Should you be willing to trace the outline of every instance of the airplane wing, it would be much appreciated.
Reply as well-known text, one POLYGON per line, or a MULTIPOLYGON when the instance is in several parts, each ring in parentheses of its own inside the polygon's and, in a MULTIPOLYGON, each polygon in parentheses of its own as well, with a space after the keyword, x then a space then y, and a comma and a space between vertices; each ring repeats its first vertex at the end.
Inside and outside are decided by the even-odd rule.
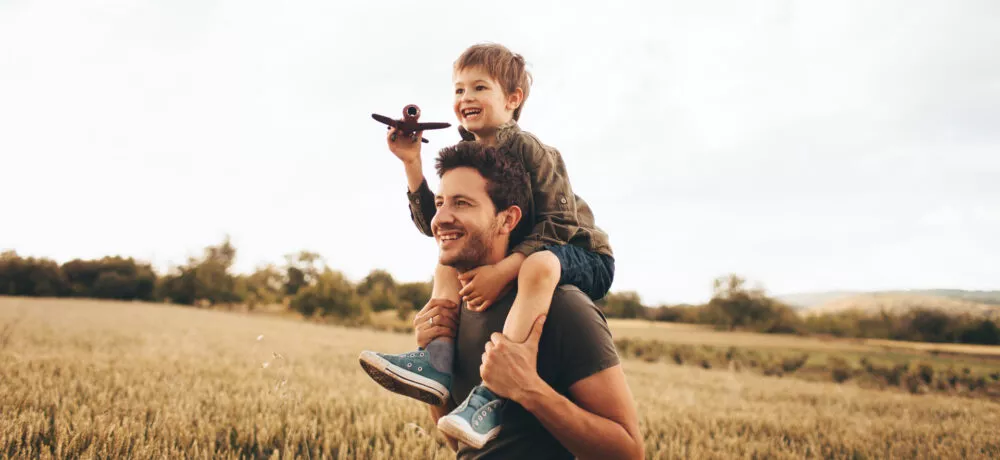
POLYGON ((388 117, 381 115, 372 113, 372 118, 382 123, 392 127, 398 128, 399 122, 388 117))
POLYGON ((442 129, 450 127, 451 125, 450 123, 438 122, 428 122, 424 123, 418 123, 418 130, 422 131, 427 130, 442 129))

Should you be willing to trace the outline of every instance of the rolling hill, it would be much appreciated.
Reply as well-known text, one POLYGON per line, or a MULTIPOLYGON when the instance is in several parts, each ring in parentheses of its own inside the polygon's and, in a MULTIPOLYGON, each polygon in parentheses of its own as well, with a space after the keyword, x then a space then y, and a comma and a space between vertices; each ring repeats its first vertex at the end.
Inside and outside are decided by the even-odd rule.
POLYGON ((836 291, 792 294, 776 297, 781 301, 794 307, 807 314, 818 313, 832 313, 854 309, 869 312, 884 311, 898 313, 917 308, 934 309, 956 314, 968 314, 996 319, 1000 319, 1000 291, 972 291, 941 289, 926 290, 862 292, 852 291, 836 291))

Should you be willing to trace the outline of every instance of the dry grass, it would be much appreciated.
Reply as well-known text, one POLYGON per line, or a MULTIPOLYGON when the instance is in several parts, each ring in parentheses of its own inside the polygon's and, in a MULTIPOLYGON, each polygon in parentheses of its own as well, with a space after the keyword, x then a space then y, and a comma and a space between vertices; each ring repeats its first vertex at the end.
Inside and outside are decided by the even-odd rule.
MULTIPOLYGON (((273 317, 144 304, 0 297, 0 328, 17 320, 0 355, 0 457, 261 458, 450 458, 421 404, 383 391, 363 374, 355 359, 362 348, 399 352, 413 347, 410 335, 317 325, 273 317)), ((930 395, 919 396, 862 389, 853 386, 807 382, 630 360, 624 364, 638 404, 649 458, 834 457, 976 458, 1000 456, 1000 443, 994 427, 1000 426, 1000 404, 987 401, 930 395)), ((659 340, 677 331, 661 329, 659 340)), ((616 323, 615 333, 629 334, 616 323)))

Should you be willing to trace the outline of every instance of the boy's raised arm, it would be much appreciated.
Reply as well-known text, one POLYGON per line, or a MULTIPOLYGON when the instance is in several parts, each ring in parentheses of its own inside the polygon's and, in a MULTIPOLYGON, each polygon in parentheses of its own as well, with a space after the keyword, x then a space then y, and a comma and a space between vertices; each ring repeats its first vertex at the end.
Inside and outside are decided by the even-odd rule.
POLYGON ((434 194, 429 188, 425 179, 421 175, 421 180, 415 189, 411 186, 407 193, 411 217, 420 232, 428 236, 433 236, 430 223, 436 213, 435 198, 434 194))

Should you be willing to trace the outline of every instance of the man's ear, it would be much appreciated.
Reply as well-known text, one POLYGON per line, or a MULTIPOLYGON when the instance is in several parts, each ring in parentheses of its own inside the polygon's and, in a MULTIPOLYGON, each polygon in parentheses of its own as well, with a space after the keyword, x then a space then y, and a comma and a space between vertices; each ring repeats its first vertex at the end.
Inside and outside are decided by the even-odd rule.
POLYGON ((517 226, 522 217, 522 212, 520 207, 516 205, 512 205, 512 206, 501 212, 501 234, 511 234, 517 226))
POLYGON ((522 89, 518 87, 512 92, 507 96, 506 110, 514 110, 520 107, 521 103, 523 102, 523 98, 524 94, 522 89))

